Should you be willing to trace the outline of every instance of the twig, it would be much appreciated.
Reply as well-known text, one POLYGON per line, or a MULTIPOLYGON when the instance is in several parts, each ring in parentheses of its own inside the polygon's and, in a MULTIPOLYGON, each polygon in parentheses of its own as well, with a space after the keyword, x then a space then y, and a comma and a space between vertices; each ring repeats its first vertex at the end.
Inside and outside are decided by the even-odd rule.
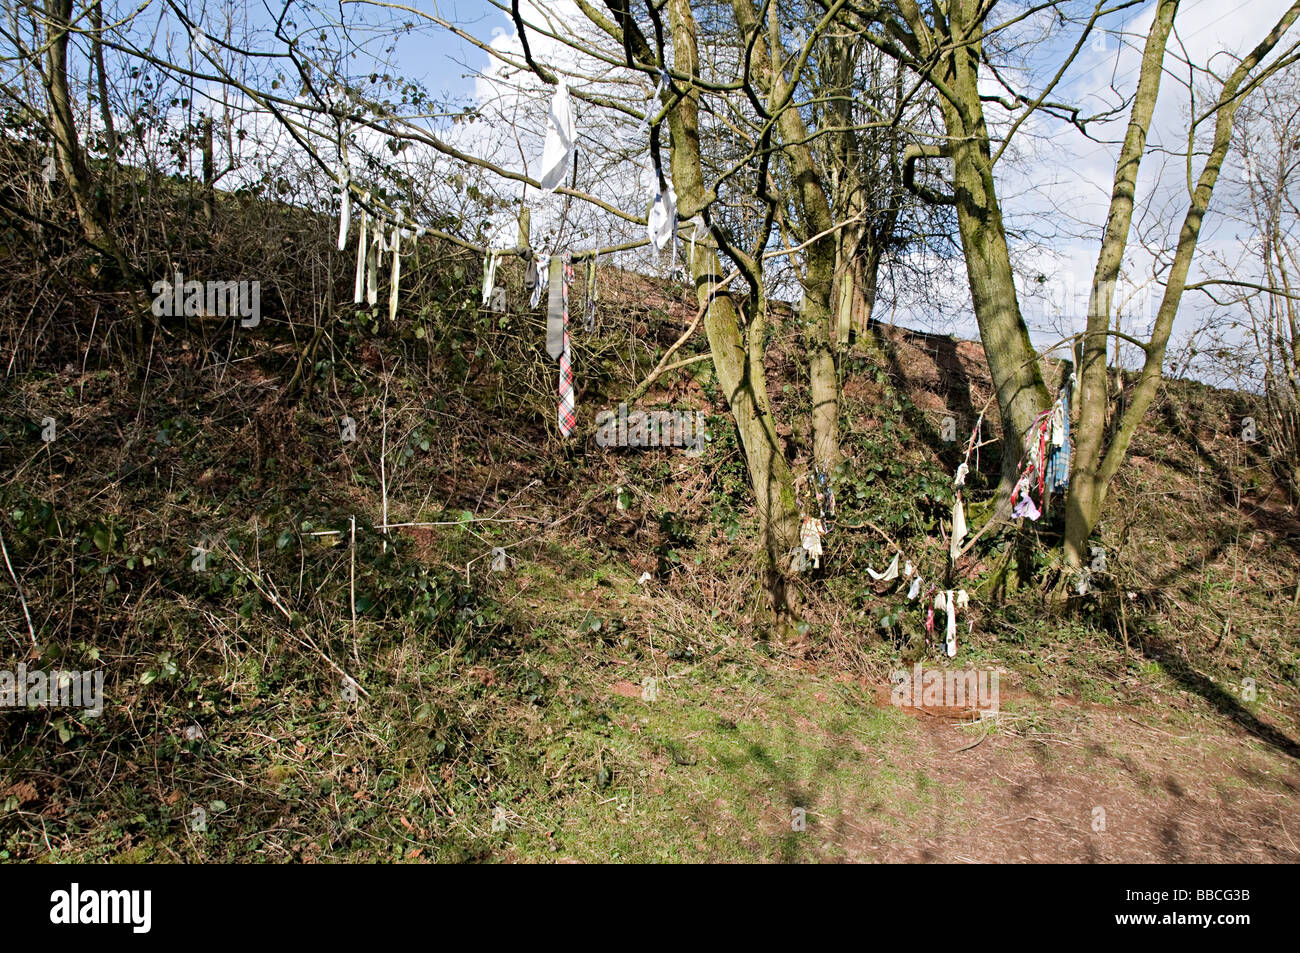
POLYGON ((17 591, 24 614, 33 646, 39 651, 39 648, 23 590, 10 561, 9 555, 5 546, 2 532, 0 532, 0 550, 3 554, 6 566, 17 591))
POLYGON ((711 358, 711 354, 700 355, 669 365, 668 363, 672 357, 694 333, 707 313, 719 289, 726 287, 733 279, 739 276, 739 269, 733 269, 731 273, 721 282, 713 286, 714 289, 703 305, 698 308, 695 318, 687 329, 667 351, 656 367, 628 396, 627 402, 631 403, 641 398, 657 378, 667 371, 682 367, 694 362, 711 358))
POLYGON ((356 519, 354 514, 350 519, 351 538, 350 553, 350 596, 351 630, 354 660, 360 669, 360 661, 356 638, 355 574, 356 538, 356 519))
POLYGON ((1129 720, 1135 724, 1148 730, 1165 735, 1168 737, 1183 741, 1189 740, 1189 736, 1179 736, 1139 721, 1131 716, 1129 716, 1129 720))
POLYGON ((886 533, 874 524, 869 521, 865 521, 861 523, 855 524, 835 523, 835 529, 853 530, 854 529, 870 529, 874 531, 884 538, 896 552, 901 552, 902 548, 886 533))
MULTIPOLYGON (((260 576, 251 569, 228 545, 224 545, 224 549, 238 568, 248 576, 258 590, 290 623, 290 633, 299 643, 313 651, 337 673, 369 699, 370 694, 363 686, 336 663, 309 638, 302 635, 293 630, 291 613, 279 598, 271 591, 263 585, 260 576)), ((273 590, 275 584, 271 583, 273 590)))
POLYGON ((959 753, 970 750, 980 745, 992 732, 992 728, 986 730, 975 742, 954 750, 949 753, 959 753))
POLYGON ((387 403, 388 391, 388 375, 385 373, 383 404, 382 410, 381 451, 380 463, 382 503, 382 531, 384 538, 382 545, 383 551, 387 551, 388 521, 388 502, 386 472, 386 440, 388 421, 387 403))

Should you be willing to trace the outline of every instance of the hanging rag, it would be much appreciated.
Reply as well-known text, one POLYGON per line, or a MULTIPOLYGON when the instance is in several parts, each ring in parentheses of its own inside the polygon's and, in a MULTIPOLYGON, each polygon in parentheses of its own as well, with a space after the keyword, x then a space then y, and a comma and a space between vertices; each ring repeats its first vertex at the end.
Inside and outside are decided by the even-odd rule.
POLYGON ((403 220, 403 212, 398 209, 396 225, 394 225, 391 245, 392 257, 389 305, 389 323, 395 322, 398 304, 401 268, 400 257, 400 245, 402 234, 401 224, 403 220))
POLYGON ((537 289, 538 279, 537 257, 529 253, 527 256, 527 262, 525 276, 525 290, 528 297, 531 302, 537 289))
POLYGON ((595 326, 597 291, 597 255, 593 252, 587 260, 586 267, 586 284, 584 304, 584 327, 589 334, 594 332, 595 326))
POLYGON ((340 122, 338 147, 339 153, 339 158, 336 170, 336 174, 341 188, 339 229, 337 243, 337 251, 345 251, 350 222, 351 211, 350 192, 350 171, 347 150, 347 137, 348 133, 346 123, 340 122))
POLYGON ((382 220, 377 219, 372 225, 370 242, 367 249, 366 268, 366 303, 372 307, 377 304, 378 296, 378 280, 379 256, 383 241, 383 224, 382 220))
POLYGON ((562 79, 551 101, 547 116, 547 128, 542 161, 542 174, 540 178, 540 186, 543 191, 553 191, 561 184, 573 160, 576 142, 576 126, 567 85, 562 79))
POLYGON ((1040 421, 1038 431, 1037 452, 1034 458, 1038 479, 1039 498, 1044 499, 1046 471, 1046 466, 1048 439, 1048 432, 1050 424, 1050 411, 1043 415, 1040 421))
POLYGON ((915 571, 914 567, 910 560, 906 560, 905 563, 903 572, 904 578, 910 578, 914 575, 915 571))
POLYGON ((351 208, 350 201, 350 185, 346 171, 342 170, 343 163, 340 162, 341 171, 340 175, 342 188, 341 197, 339 229, 337 244, 337 251, 345 251, 348 233, 350 225, 351 208))
POLYGON ((814 473, 814 482, 816 494, 822 517, 827 520, 833 520, 835 513, 835 495, 828 476, 824 470, 816 469, 814 473))
POLYGON ((956 636, 956 606, 953 590, 949 590, 940 593, 936 600, 936 608, 946 608, 946 619, 945 650, 948 657, 955 657, 957 649, 956 636))
POLYGON ((482 307, 488 307, 491 301, 492 294, 495 287, 495 274, 498 262, 498 254, 496 250, 488 249, 486 252, 483 271, 484 276, 482 290, 482 307))
POLYGON ((549 286, 550 268, 550 256, 538 255, 536 259, 536 282, 530 289, 529 307, 534 309, 539 306, 543 293, 547 292, 549 286))
POLYGON ((1046 485, 1046 469, 1047 451, 1053 411, 1049 408, 1038 416, 1025 437, 1025 462, 1011 498, 1013 506, 1012 514, 1014 518, 1026 517, 1037 521, 1042 515, 1042 510, 1032 499, 1033 489, 1037 487, 1039 499, 1043 501, 1043 510, 1047 506, 1046 485))
POLYGON ((897 578, 899 571, 899 562, 900 554, 896 553, 892 561, 887 570, 882 573, 878 573, 869 567, 866 568, 868 573, 875 581, 888 581, 897 578))
POLYGON ((1038 520, 1041 516, 1041 511, 1034 502, 1027 487, 1025 491, 1013 508, 1012 513, 1013 518, 1019 518, 1026 517, 1033 521, 1038 520))
POLYGON ((570 356, 569 319, 569 289, 573 276, 572 265, 566 254, 563 264, 562 288, 563 308, 563 345, 559 360, 560 372, 558 392, 559 399, 558 414, 558 425, 562 437, 568 437, 576 427, 576 415, 574 395, 574 380, 570 356))
POLYGON ((709 233, 708 227, 704 220, 702 215, 698 215, 689 220, 689 224, 693 226, 690 236, 690 257, 688 261, 688 265, 693 265, 695 253, 696 243, 706 238, 709 233))
MULTIPOLYGON (((360 304, 363 299, 365 282, 367 251, 367 234, 368 214, 363 204, 361 209, 359 242, 357 250, 354 292, 354 304, 360 304)), ((363 202, 369 202, 369 191, 363 194, 363 202)))
POLYGON ((963 487, 969 471, 969 467, 967 463, 963 462, 958 468, 955 475, 954 484, 955 487, 963 487))
POLYGON ((913 580, 907 594, 907 600, 910 601, 914 600, 919 594, 922 583, 922 577, 918 574, 913 580))
POLYGON ((666 190, 662 189, 657 184, 652 187, 652 204, 647 223, 647 234, 655 250, 660 251, 671 241, 675 233, 677 225, 676 198, 674 188, 669 184, 666 190))
POLYGON ((1049 492, 1063 492, 1068 489, 1071 463, 1069 389, 1068 384, 1058 399, 1053 415, 1051 444, 1053 449, 1048 460, 1046 481, 1049 492))
POLYGON ((565 336, 567 332, 567 288, 564 278, 565 263, 562 256, 557 254, 549 258, 548 297, 548 306, 546 332, 546 352, 552 359, 559 359, 565 348, 565 336))
POLYGON ((822 521, 814 517, 808 516, 803 519, 800 532, 801 546, 811 560, 812 566, 818 569, 820 557, 823 553, 821 538, 825 531, 822 521))
POLYGON ((952 518, 952 531, 950 545, 950 557, 954 564, 960 556, 962 543, 967 533, 967 528, 964 513, 964 506, 961 493, 957 492, 954 504, 952 518))

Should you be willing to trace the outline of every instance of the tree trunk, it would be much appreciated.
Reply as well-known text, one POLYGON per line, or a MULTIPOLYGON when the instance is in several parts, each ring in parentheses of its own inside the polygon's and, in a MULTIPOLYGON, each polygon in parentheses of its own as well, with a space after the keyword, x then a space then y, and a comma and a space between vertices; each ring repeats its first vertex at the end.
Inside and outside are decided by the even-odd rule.
POLYGON ((1136 181, 1162 77, 1164 55, 1179 0, 1162 0, 1147 38, 1128 129, 1117 164, 1109 213, 1095 272, 1079 371, 1079 418, 1066 511, 1065 557, 1068 565, 1077 569, 1082 565, 1088 540, 1104 499, 1105 489, 1098 481, 1098 470, 1105 434, 1109 395, 1107 364, 1107 335, 1116 285, 1130 228, 1135 201, 1136 181))
MULTIPOLYGON (((121 281, 128 281, 134 313, 133 342, 136 354, 143 355, 145 343, 144 322, 148 310, 140 276, 130 264, 110 228, 109 204, 106 190, 98 193, 77 130, 69 93, 67 63, 68 44, 71 28, 72 0, 51 0, 46 9, 46 67, 42 76, 47 95, 57 164, 72 197, 74 209, 85 241, 112 265, 107 275, 99 262, 92 265, 92 275, 100 283, 111 286, 121 281)), ((137 366, 137 372, 143 371, 143 364, 137 366)))
POLYGON ((808 323, 804 337, 809 359, 810 390, 813 440, 813 461, 818 468, 829 474, 841 461, 839 422, 840 386, 830 331, 835 312, 829 302, 834 263, 819 261, 815 264, 810 260, 807 270, 809 283, 825 289, 827 300, 823 303, 819 296, 803 314, 808 323))
POLYGON ((102 0, 96 0, 89 6, 89 15, 91 26, 92 59, 94 64, 101 119, 104 124, 105 141, 109 171, 116 170, 118 141, 109 99, 103 47, 102 0))
MULTIPOLYGON (((805 347, 808 355, 814 464, 828 474, 841 462, 839 420, 840 387, 831 335, 835 316, 832 298, 835 273, 836 237, 832 212, 809 141, 808 129, 793 99, 793 88, 772 61, 780 52, 761 35, 753 43, 752 68, 759 87, 767 96, 767 107, 776 115, 775 127, 789 171, 794 199, 807 234, 802 281, 804 292, 805 347)), ((731 0, 740 34, 747 35, 762 28, 752 0, 731 0)))
POLYGON ((998 400, 1003 426, 1002 478, 997 495, 997 511, 1005 510, 1018 472, 1023 440, 1039 413, 1049 405, 1050 398, 1019 307, 1007 240, 993 177, 993 168, 979 87, 979 44, 967 42, 954 45, 953 38, 979 34, 978 24, 965 22, 981 4, 965 0, 952 4, 951 35, 946 37, 943 80, 953 98, 940 97, 953 165, 954 201, 966 264, 973 307, 998 400))
POLYGON ((209 230, 213 228, 215 221, 215 170, 213 132, 213 118, 206 115, 202 121, 202 165, 203 187, 202 197, 204 222, 209 230))
MULTIPOLYGON (((792 475, 781 448, 767 394, 763 356, 766 301, 751 301, 748 325, 742 335, 739 311, 730 293, 715 287, 723 276, 715 250, 702 242, 697 244, 690 266, 699 305, 707 305, 705 325, 716 373, 736 421, 756 501, 760 540, 759 569, 779 629, 789 624, 797 605, 797 593, 788 575, 789 555, 798 543, 799 517, 792 475)), ((668 117, 671 134, 671 171, 681 217, 689 220, 701 211, 708 199, 703 176, 698 124, 698 93, 693 91, 680 99, 668 117)), ((671 0, 669 9, 677 72, 698 76, 698 54, 696 24, 688 0, 671 0)))
POLYGON ((69 94, 67 70, 67 58, 72 0, 51 0, 47 8, 47 68, 43 77, 49 102, 51 124, 57 161, 63 178, 67 183, 84 237, 93 246, 107 253, 104 220, 95 198, 93 182, 78 135, 69 94))

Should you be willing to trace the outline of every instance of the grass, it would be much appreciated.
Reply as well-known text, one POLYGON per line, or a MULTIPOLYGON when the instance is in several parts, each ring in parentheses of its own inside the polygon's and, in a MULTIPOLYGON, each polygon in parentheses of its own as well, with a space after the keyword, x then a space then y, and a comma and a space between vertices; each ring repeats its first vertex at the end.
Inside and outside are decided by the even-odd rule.
POLYGON ((656 699, 614 697, 604 718, 580 728, 562 743, 566 753, 585 752, 598 770, 586 784, 556 805, 526 802, 511 809, 519 817, 520 833, 511 837, 506 857, 543 860, 556 852, 576 860, 625 860, 643 862, 678 860, 729 861, 835 859, 835 847, 818 835, 851 817, 863 803, 896 801, 903 782, 896 768, 878 763, 874 753, 903 746, 903 715, 872 706, 864 694, 778 670, 742 653, 729 653, 693 667, 679 678, 670 670, 656 699), (805 831, 793 830, 796 808, 805 811, 805 831))

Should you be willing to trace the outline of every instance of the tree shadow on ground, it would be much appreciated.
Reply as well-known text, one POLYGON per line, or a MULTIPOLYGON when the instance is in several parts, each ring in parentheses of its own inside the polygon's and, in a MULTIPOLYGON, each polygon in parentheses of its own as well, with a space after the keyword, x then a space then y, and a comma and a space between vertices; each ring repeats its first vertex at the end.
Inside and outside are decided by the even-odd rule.
MULTIPOLYGON (((902 398, 904 424, 947 466, 954 468, 962 462, 968 437, 978 416, 973 400, 972 381, 959 356, 957 341, 951 336, 912 330, 900 330, 901 339, 896 342, 884 333, 884 326, 872 321, 872 332, 887 363, 886 371, 892 384, 902 398), (934 421, 910 399, 910 392, 924 386, 911 378, 899 354, 899 343, 907 344, 929 354, 937 369, 939 383, 935 393, 943 399, 947 412, 954 419, 953 440, 945 439, 942 423, 934 421)), ((997 474, 1001 465, 1001 443, 987 447, 981 460, 981 471, 997 474)))
MULTIPOLYGON (((1181 688, 1199 695, 1221 714, 1231 719, 1253 737, 1294 759, 1300 760, 1300 744, 1276 726, 1262 720, 1245 706, 1239 698, 1195 668, 1182 644, 1159 635, 1148 633, 1136 640, 1139 655, 1149 661, 1156 662, 1181 688)), ((1112 625, 1107 628, 1112 638, 1119 640, 1121 636, 1116 626, 1112 625)), ((1221 539, 1218 544, 1221 548, 1227 542, 1221 539)), ((1187 570, 1188 564, 1183 564, 1182 570, 1187 570)))
MULTIPOLYGON (((1201 439, 1191 424, 1179 414, 1177 407, 1172 400, 1166 399, 1159 404, 1160 412, 1170 435, 1182 442, 1191 451, 1184 457, 1177 457, 1167 454, 1160 456, 1159 462, 1194 479, 1200 475, 1194 464, 1201 463, 1210 469, 1214 490, 1220 503, 1247 516, 1257 528, 1282 542, 1300 556, 1300 522, 1291 514, 1247 500, 1235 473, 1201 439)), ((1251 451, 1252 464, 1267 467, 1267 461, 1256 451, 1251 451)))

